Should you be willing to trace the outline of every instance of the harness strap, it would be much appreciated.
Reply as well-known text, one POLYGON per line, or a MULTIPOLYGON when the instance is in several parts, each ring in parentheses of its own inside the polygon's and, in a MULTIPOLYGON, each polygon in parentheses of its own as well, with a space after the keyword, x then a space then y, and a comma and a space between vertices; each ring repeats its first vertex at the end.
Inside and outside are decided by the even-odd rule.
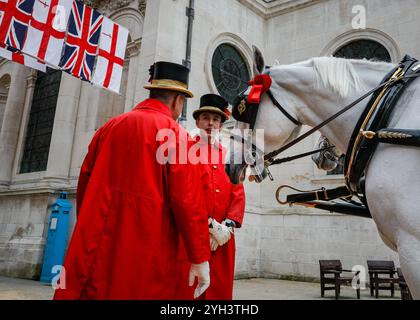
POLYGON ((369 210, 366 206, 362 205, 347 203, 348 204, 340 203, 312 201, 305 203, 296 203, 295 205, 303 206, 309 208, 313 208, 326 211, 349 215, 358 217, 369 218, 371 219, 372 217, 369 210))
POLYGON ((312 201, 327 201, 345 197, 351 197, 351 193, 349 191, 346 186, 327 190, 326 189, 319 191, 307 193, 296 194, 288 195, 287 198, 287 203, 291 204, 296 203, 304 203, 312 201))
MULTIPOLYGON (((345 178, 347 187, 355 194, 364 195, 364 188, 361 181, 368 163, 373 155, 379 142, 379 139, 369 139, 369 132, 376 132, 388 126, 390 119, 399 99, 405 90, 416 78, 420 76, 420 63, 415 59, 405 56, 397 68, 393 70, 384 78, 383 82, 386 83, 393 79, 398 79, 390 85, 386 84, 383 90, 379 91, 373 96, 363 112, 357 124, 350 140, 348 149, 346 153, 345 170, 345 178)), ((416 141, 409 141, 411 143, 416 141)))
MULTIPOLYGON (((345 174, 348 179, 355 157, 357 151, 362 140, 363 136, 360 132, 364 131, 374 112, 377 108, 386 93, 390 87, 390 83, 389 85, 384 86, 382 90, 376 98, 374 102, 370 107, 367 114, 362 118, 363 122, 360 127, 356 127, 359 132, 356 136, 354 143, 352 144, 352 148, 349 159, 348 164, 346 167, 347 170, 345 174)), ((396 79, 400 79, 404 74, 403 70, 400 66, 393 74, 390 80, 396 79)))
POLYGON ((271 90, 268 90, 267 93, 270 98, 272 102, 287 118, 296 125, 299 126, 302 124, 297 120, 285 110, 275 98, 272 93, 271 90))
POLYGON ((309 156, 315 154, 330 150, 336 147, 334 146, 330 146, 328 147, 327 147, 308 152, 293 156, 279 159, 272 160, 266 160, 266 161, 269 166, 282 164, 282 163, 294 161, 294 160, 309 156))
MULTIPOLYGON (((388 76, 384 79, 389 79, 388 81, 384 81, 379 85, 362 96, 355 101, 344 108, 340 111, 307 132, 277 150, 267 154, 264 157, 267 166, 288 162, 306 156, 320 152, 325 150, 317 150, 311 153, 307 153, 292 157, 281 159, 274 159, 276 156, 300 142, 340 116, 371 95, 375 94, 372 100, 376 99, 378 95, 378 90, 382 89, 386 87, 388 89, 403 79, 410 79, 420 77, 420 73, 415 72, 420 70, 420 63, 411 68, 414 73, 408 74, 401 73, 399 77, 391 78, 388 76)), ((300 125, 302 124, 286 111, 275 98, 270 89, 265 93, 267 93, 274 105, 291 121, 296 125, 300 125)), ((248 142, 247 139, 230 134, 232 140, 236 140, 244 143, 248 142)), ((251 142, 253 153, 257 152, 261 154, 265 154, 251 142)), ((256 120, 256 116, 250 124, 252 129, 256 120)), ((393 75, 397 67, 389 75, 393 75)))
POLYGON ((394 83, 401 79, 391 79, 386 82, 381 84, 368 92, 359 98, 355 101, 344 108, 340 111, 307 132, 302 135, 279 149, 272 152, 264 156, 267 159, 271 159, 275 157, 286 150, 292 147, 298 143, 314 133, 346 112, 378 90, 386 86, 394 83))

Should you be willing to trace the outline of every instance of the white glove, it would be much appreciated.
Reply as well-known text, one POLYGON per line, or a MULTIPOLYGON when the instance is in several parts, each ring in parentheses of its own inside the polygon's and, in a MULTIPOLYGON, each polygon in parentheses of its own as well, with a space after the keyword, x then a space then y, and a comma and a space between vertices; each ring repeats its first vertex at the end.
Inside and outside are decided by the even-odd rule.
POLYGON ((211 233, 210 236, 210 245, 211 251, 216 251, 219 245, 217 241, 211 233))
POLYGON ((210 280, 209 265, 208 261, 207 261, 200 264, 192 264, 190 269, 189 278, 189 287, 193 286, 196 276, 198 279, 198 284, 195 290, 194 295, 194 299, 196 299, 200 296, 207 290, 210 285, 210 280))
POLYGON ((210 234, 213 235, 217 242, 218 242, 219 246, 223 246, 224 245, 230 240, 232 235, 232 231, 230 228, 223 224, 218 223, 215 219, 212 219, 211 226, 212 224, 212 228, 209 229, 210 234))

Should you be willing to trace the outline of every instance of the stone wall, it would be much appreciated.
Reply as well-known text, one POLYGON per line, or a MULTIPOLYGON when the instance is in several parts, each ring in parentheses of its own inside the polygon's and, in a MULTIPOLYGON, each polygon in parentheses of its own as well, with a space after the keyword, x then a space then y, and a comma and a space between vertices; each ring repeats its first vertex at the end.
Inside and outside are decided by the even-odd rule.
POLYGON ((393 260, 398 267, 399 263, 397 254, 385 246, 380 238, 373 221, 369 219, 325 213, 310 213, 297 210, 289 210, 285 212, 258 213, 254 210, 246 212, 243 228, 236 231, 237 243, 236 268, 235 278, 247 278, 258 277, 302 280, 311 281, 319 279, 319 259, 340 259, 346 269, 351 269, 355 266, 360 265, 367 269, 366 260, 393 260))
MULTIPOLYGON (((42 265, 52 203, 56 200, 59 194, 47 190, 41 191, 39 190, 35 192, 27 192, 18 194, 0 195, 0 202, 1 213, 0 218, 0 275, 5 276, 33 279, 39 279, 40 274, 42 269, 42 265)), ((70 231, 75 222, 72 219, 70 231)))
POLYGON ((342 45, 352 40, 363 38, 378 41, 387 48, 390 52, 394 62, 398 62, 405 53, 415 56, 420 56, 420 47, 416 39, 420 30, 420 22, 417 17, 420 13, 420 1, 356 0, 328 0, 291 12, 275 17, 267 21, 267 42, 264 48, 269 64, 277 60, 283 64, 291 63, 322 55, 330 55, 342 45), (352 11, 356 5, 366 8, 366 29, 357 30, 352 28, 352 21, 356 15, 352 11))

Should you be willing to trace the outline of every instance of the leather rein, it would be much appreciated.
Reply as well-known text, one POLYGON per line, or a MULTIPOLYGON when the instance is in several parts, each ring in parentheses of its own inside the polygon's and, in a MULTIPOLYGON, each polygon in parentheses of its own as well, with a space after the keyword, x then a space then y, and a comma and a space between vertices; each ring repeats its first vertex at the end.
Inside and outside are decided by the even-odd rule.
MULTIPOLYGON (((322 149, 296 156, 292 157, 289 159, 275 159, 275 157, 294 146, 298 143, 310 136, 320 129, 340 116, 348 111, 368 97, 373 94, 377 91, 387 86, 390 87, 392 86, 404 78, 413 78, 420 77, 420 72, 415 74, 407 75, 402 74, 398 77, 393 78, 379 85, 354 101, 335 114, 318 125, 280 148, 269 153, 264 155, 265 162, 267 167, 273 165, 282 163, 294 160, 298 157, 302 157, 306 156, 327 150, 333 148, 331 147, 322 149)), ((267 93, 275 106, 279 108, 282 113, 286 115, 288 119, 292 121, 295 124, 301 125, 301 123, 296 120, 281 107, 280 103, 276 100, 270 90, 267 93)))

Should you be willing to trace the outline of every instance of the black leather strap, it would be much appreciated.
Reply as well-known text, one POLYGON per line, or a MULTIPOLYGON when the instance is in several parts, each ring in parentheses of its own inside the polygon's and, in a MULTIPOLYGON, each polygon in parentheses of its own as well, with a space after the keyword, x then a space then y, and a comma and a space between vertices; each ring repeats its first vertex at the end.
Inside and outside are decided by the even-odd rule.
POLYGON ((297 120, 285 110, 275 98, 272 93, 269 89, 267 93, 270 98, 272 102, 287 118, 296 125, 298 126, 301 125, 301 124, 302 123, 297 120))
POLYGON ((266 155, 265 158, 266 160, 272 159, 281 153, 289 149, 301 141, 305 139, 313 134, 323 127, 337 118, 374 93, 385 86, 392 82, 385 82, 376 87, 365 94, 352 103, 347 106, 340 111, 307 132, 280 148, 266 155))
POLYGON ((287 196, 287 203, 303 203, 311 201, 326 201, 333 200, 347 196, 351 196, 351 194, 345 185, 344 187, 341 187, 333 189, 319 191, 307 193, 293 194, 287 196))
MULTIPOLYGON (((355 142, 360 133, 360 130, 373 104, 378 97, 379 93, 378 91, 372 98, 365 109, 356 126, 349 144, 346 155, 345 168, 345 172, 350 174, 346 177, 347 187, 355 194, 364 195, 364 188, 360 181, 361 181, 368 163, 374 153, 379 142, 378 139, 371 139, 363 138, 356 151, 352 162, 351 157, 355 142), (351 162, 351 169, 349 167, 351 162)), ((399 66, 404 69, 405 75, 403 79, 389 88, 369 122, 365 130, 376 132, 387 127, 391 119, 396 106, 399 99, 406 89, 420 74, 420 69, 413 72, 412 67, 419 61, 406 55, 398 67, 389 73, 382 82, 386 83, 399 66)))

